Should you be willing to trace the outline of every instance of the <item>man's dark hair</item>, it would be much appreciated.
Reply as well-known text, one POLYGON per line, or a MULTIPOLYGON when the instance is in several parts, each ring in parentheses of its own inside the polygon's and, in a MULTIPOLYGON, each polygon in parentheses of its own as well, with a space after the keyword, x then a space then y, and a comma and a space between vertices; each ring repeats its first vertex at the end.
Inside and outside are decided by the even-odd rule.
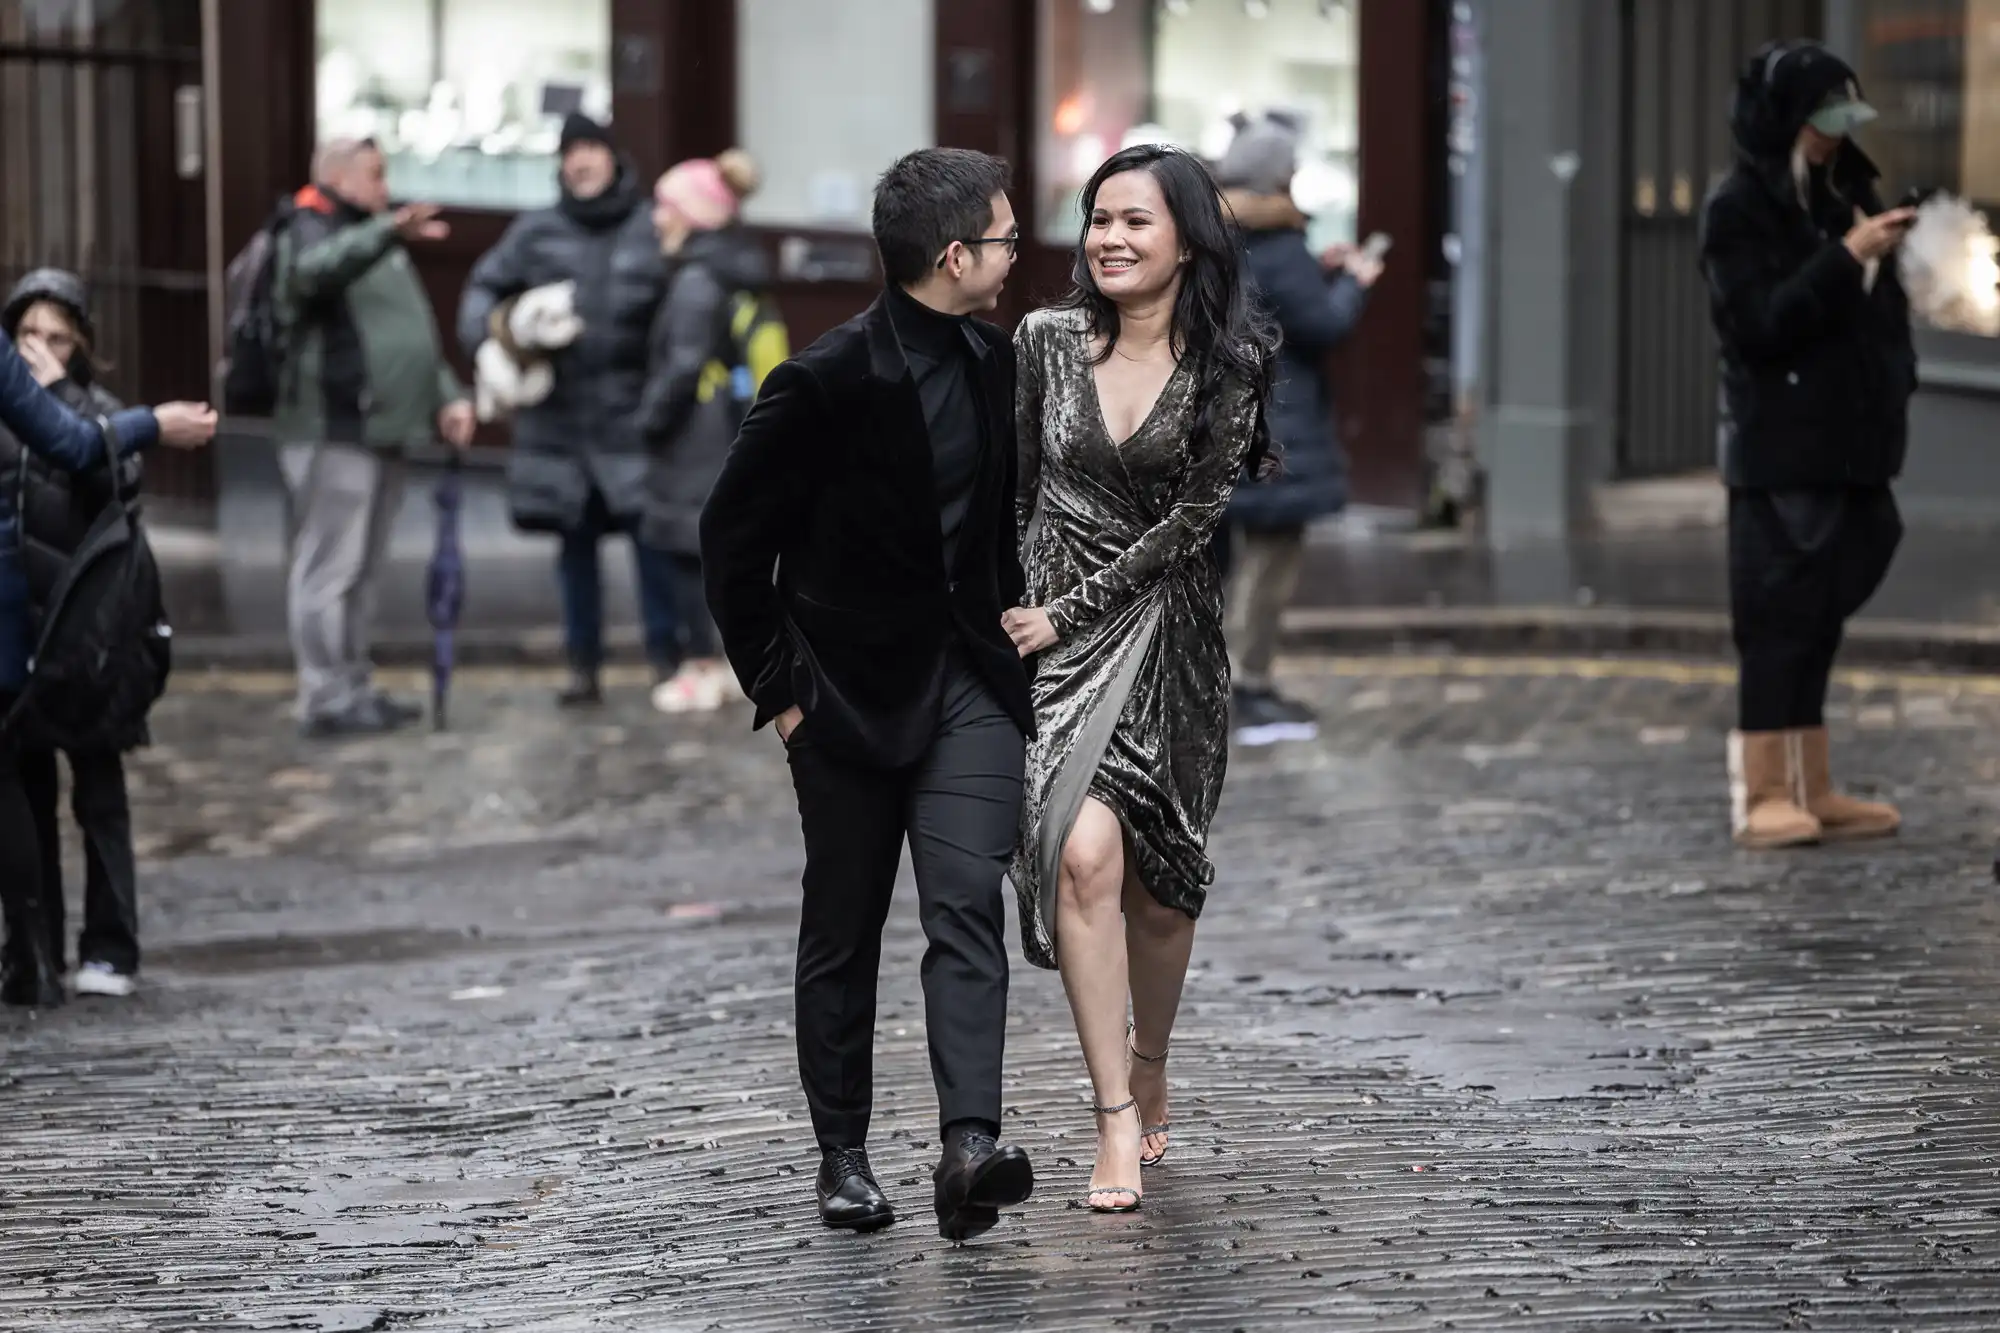
POLYGON ((939 257, 954 242, 980 239, 993 220, 992 198, 1010 187, 1010 168, 1004 160, 972 149, 933 148, 914 151, 900 159, 879 178, 873 198, 873 232, 887 281, 900 285, 914 285, 932 271, 939 257))

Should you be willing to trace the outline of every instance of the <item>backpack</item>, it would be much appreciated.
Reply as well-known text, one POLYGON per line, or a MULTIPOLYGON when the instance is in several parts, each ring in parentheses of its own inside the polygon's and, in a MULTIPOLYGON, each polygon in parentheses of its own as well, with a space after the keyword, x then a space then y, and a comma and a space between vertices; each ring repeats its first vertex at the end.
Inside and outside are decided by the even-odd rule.
POLYGON ((769 372, 791 356, 788 330, 773 300, 742 290, 732 295, 727 306, 728 324, 718 356, 704 368, 698 390, 698 400, 706 404, 724 390, 741 411, 747 412, 769 372))
MULTIPOLYGON (((171 669, 171 637, 156 560, 141 526, 135 496, 114 486, 113 498, 98 515, 58 583, 33 646, 28 681, 0 729, 18 733, 31 745, 77 753, 119 751, 139 742, 149 710, 164 692, 171 669)), ((101 422, 109 452, 116 457, 116 440, 107 422, 101 422)))
POLYGON ((221 406, 224 414, 258 417, 272 416, 277 404, 284 353, 284 330, 277 316, 272 292, 279 234, 290 225, 294 209, 282 203, 227 267, 225 356, 219 368, 221 406))

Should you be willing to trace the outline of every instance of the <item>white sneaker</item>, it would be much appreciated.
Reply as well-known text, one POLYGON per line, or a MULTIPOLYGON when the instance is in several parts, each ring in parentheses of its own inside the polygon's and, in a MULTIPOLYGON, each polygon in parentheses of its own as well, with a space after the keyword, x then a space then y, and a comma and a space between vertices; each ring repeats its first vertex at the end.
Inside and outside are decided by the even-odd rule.
POLYGON ((682 666, 671 678, 654 688, 652 698, 653 706, 660 712, 668 714, 713 711, 721 707, 725 700, 716 673, 704 667, 688 664, 682 666))
POLYGON ((710 668, 711 676, 719 696, 719 703, 723 705, 748 701, 747 695, 743 691, 732 669, 725 662, 710 668))
POLYGON ((73 976, 72 987, 75 994, 117 998, 128 998, 136 993, 136 977, 117 971, 111 964, 93 961, 84 963, 73 976))

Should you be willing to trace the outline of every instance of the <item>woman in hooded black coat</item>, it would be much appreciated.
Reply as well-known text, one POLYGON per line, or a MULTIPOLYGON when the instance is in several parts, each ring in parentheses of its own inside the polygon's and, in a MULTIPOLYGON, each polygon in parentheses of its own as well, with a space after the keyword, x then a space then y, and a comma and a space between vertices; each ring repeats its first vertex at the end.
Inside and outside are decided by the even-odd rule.
MULTIPOLYGON (((143 722, 99 751, 66 754, 72 776, 71 811, 85 841, 85 925, 79 940, 76 988, 82 993, 122 996, 132 993, 139 964, 135 861, 127 785, 120 753, 148 742, 143 722)), ((99 515, 117 495, 137 493, 141 461, 135 454, 117 461, 117 469, 75 474, 29 451, 11 432, 0 426, 0 473, 18 467, 21 539, 31 618, 38 620, 48 606, 69 563, 99 515)), ((123 405, 95 381, 94 330, 85 284, 74 273, 42 268, 23 277, 0 308, 0 332, 35 351, 30 362, 51 394, 85 418, 111 417, 123 405)), ((19 756, 21 778, 33 814, 42 871, 43 914, 52 959, 59 967, 66 955, 59 833, 59 787, 56 752, 32 747, 19 756)))
POLYGON ((1739 727, 1729 742, 1734 835, 1745 846, 1768 847, 1889 834, 1900 824, 1894 807, 1842 797, 1833 788, 1823 703, 1845 623, 1871 597, 1885 575, 1902 532, 1890 485, 1902 468, 1915 366, 1907 299, 1898 277, 1896 249, 1915 214, 1906 209, 1884 211, 1875 186, 1878 172, 1847 134, 1873 118, 1851 68, 1816 43, 1766 46, 1741 75, 1731 122, 1739 160, 1706 201, 1701 227, 1701 258, 1720 346, 1724 405, 1719 459, 1729 494, 1730 588, 1734 637, 1740 660, 1739 727))

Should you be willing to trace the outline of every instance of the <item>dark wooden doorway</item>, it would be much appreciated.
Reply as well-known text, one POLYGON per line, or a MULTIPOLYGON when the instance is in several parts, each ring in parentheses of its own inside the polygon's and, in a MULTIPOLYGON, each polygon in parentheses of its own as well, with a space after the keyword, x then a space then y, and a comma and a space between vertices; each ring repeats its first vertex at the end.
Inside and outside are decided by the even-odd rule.
POLYGON ((1771 39, 1820 37, 1823 25, 1822 0, 1626 0, 1626 189, 1623 213, 1622 384, 1617 459, 1622 480, 1701 470, 1715 465, 1718 400, 1716 353, 1698 257, 1699 211, 1708 190, 1733 164, 1734 150, 1728 120, 1737 75, 1749 53, 1771 39))
MULTIPOLYGON (((0 284, 10 287, 26 271, 49 264, 80 272, 91 285, 100 356, 111 366, 105 378, 110 390, 133 403, 208 396, 206 156, 201 0, 89 0, 64 6, 0 0, 0 181, 0 284)), ((211 473, 203 456, 160 455, 149 462, 149 484, 154 493, 197 502, 210 496, 211 473)))

